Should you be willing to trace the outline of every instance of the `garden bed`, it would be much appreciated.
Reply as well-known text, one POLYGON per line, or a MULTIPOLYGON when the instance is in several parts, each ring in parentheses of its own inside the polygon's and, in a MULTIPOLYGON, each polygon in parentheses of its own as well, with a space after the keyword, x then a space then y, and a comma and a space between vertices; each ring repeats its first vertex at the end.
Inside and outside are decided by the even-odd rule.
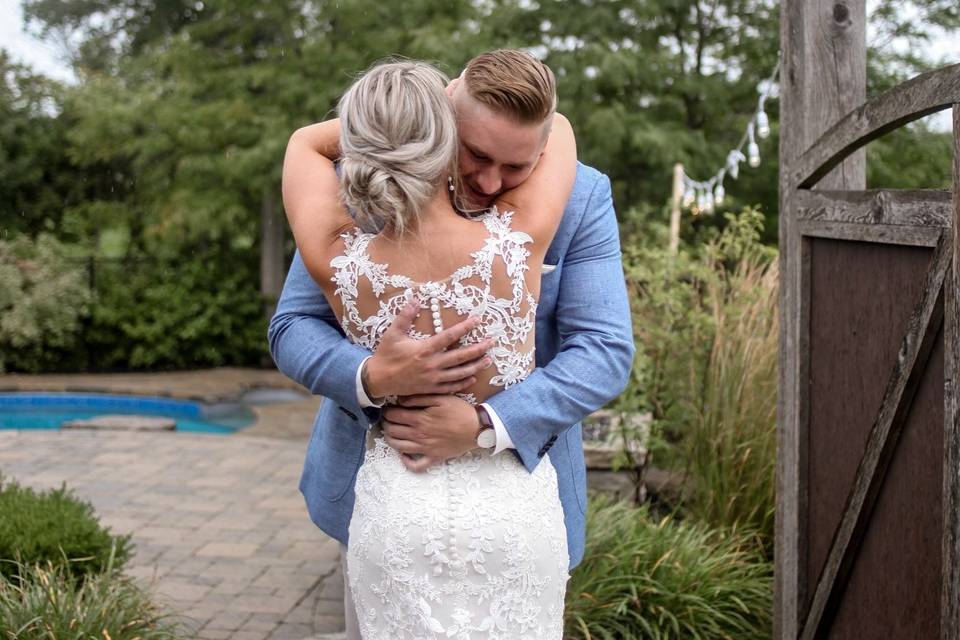
POLYGON ((584 455, 587 471, 588 489, 592 492, 600 493, 639 504, 649 500, 674 502, 682 489, 682 474, 653 467, 652 457, 648 447, 650 420, 650 414, 627 414, 624 418, 619 413, 607 410, 598 410, 583 421, 583 437, 584 455))

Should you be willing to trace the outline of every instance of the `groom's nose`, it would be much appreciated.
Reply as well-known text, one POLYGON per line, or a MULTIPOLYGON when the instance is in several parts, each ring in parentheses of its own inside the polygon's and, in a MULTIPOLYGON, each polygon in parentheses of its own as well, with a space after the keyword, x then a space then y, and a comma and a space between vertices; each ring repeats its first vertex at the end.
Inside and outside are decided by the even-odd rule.
POLYGON ((494 195, 500 192, 502 183, 499 172, 492 169, 488 169, 479 173, 476 178, 477 185, 485 195, 494 195))

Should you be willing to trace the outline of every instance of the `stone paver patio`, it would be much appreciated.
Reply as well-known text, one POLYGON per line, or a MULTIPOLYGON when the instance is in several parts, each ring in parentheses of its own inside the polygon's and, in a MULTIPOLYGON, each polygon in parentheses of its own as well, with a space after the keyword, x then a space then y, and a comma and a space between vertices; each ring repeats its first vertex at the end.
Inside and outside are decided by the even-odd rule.
MULTIPOLYGON (((258 423, 234 435, 60 431, 0 431, 0 472, 23 485, 45 490, 65 483, 79 497, 92 503, 101 521, 117 533, 132 533, 136 550, 126 569, 203 640, 298 640, 343 629, 342 592, 338 544, 313 525, 297 487, 309 434, 320 398, 305 396, 302 401, 254 407, 258 423)), ((275 371, 229 370, 206 372, 104 376, 0 376, 0 390, 74 390, 132 393, 212 400, 227 398, 242 390, 263 386, 298 388, 275 371)))

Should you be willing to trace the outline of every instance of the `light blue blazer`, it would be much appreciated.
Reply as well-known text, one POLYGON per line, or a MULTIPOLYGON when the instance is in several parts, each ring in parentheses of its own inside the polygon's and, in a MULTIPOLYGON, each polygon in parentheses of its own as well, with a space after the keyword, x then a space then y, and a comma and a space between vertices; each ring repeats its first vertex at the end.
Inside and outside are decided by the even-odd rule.
MULTIPOLYGON (((545 263, 556 267, 543 275, 536 321, 536 368, 526 380, 487 399, 504 423, 516 448, 497 455, 515 455, 531 473, 547 452, 556 469, 568 543, 570 570, 582 560, 585 540, 586 478, 580 420, 619 394, 626 385, 634 353, 632 329, 609 179, 593 168, 579 164, 575 184, 556 235, 546 255, 545 263)), ((379 410, 358 406, 354 375, 368 351, 347 341, 321 291, 296 254, 268 332, 271 352, 279 370, 317 394, 325 396, 313 428, 299 487, 314 523, 329 535, 346 544, 354 502, 354 482, 365 453, 367 429, 379 419, 379 410)))

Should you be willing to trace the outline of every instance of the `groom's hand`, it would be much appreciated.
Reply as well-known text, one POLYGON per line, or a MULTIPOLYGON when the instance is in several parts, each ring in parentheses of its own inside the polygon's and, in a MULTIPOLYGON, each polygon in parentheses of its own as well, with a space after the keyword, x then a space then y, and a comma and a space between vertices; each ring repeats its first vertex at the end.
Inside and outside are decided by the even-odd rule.
POLYGON ((373 356, 367 360, 364 383, 367 394, 372 397, 397 396, 410 396, 420 394, 444 394, 455 393, 468 387, 475 382, 475 374, 490 364, 485 354, 493 345, 493 340, 488 339, 477 344, 449 349, 477 325, 477 318, 469 318, 427 339, 417 341, 407 335, 419 310, 416 305, 410 304, 404 308, 384 334, 373 356))
POLYGON ((431 395, 401 398, 399 404, 384 409, 382 426, 386 442, 401 454, 402 461, 408 470, 420 472, 447 459, 458 457, 477 447, 476 436, 480 426, 475 407, 459 397, 447 395, 431 395), (420 455, 416 459, 410 455, 420 455))

